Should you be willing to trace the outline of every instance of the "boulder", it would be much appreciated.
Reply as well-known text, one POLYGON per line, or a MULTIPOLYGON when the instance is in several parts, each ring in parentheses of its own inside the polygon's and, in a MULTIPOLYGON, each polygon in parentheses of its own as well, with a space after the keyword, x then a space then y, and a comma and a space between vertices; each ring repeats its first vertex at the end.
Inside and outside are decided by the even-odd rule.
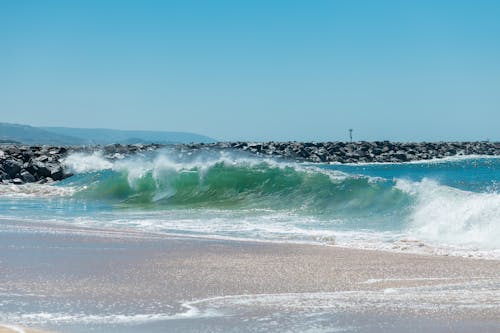
POLYGON ((15 178, 21 170, 23 163, 24 162, 14 159, 7 159, 3 164, 3 170, 8 174, 10 178, 15 178))
POLYGON ((50 168, 50 173, 51 171, 50 178, 52 178, 54 180, 62 180, 64 177, 64 171, 61 165, 55 165, 54 167, 50 168))
POLYGON ((15 178, 10 182, 16 185, 20 185, 24 183, 23 180, 22 180, 19 178, 15 178))
POLYGON ((37 176, 39 178, 43 178, 48 177, 52 174, 51 173, 50 167, 46 164, 40 161, 35 161, 30 168, 26 169, 29 171, 33 174, 37 176))
POLYGON ((25 170, 20 173, 20 177, 23 181, 27 183, 31 183, 36 181, 36 179, 32 174, 25 170))

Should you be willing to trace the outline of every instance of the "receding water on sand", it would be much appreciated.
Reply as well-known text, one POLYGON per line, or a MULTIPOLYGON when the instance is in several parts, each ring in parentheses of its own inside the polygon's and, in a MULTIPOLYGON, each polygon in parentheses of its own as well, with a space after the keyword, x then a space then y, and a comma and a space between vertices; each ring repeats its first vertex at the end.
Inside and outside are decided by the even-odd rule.
POLYGON ((433 332, 478 330, 482 332, 494 332, 500 328, 498 320, 500 305, 500 262, 437 257, 424 257, 317 246, 243 242, 175 237, 171 238, 155 234, 83 228, 46 224, 35 225, 20 221, 3 221, 0 242, 1 251, 0 304, 0 321, 62 332, 159 332, 172 331, 195 332, 263 332, 271 331, 312 332, 396 332, 400 331, 417 332, 423 329, 433 332))

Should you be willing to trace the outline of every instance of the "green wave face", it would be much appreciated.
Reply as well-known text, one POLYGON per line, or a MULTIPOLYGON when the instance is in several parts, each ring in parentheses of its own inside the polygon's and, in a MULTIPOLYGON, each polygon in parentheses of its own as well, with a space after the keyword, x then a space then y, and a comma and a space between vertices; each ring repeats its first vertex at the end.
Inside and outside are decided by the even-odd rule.
POLYGON ((345 215, 382 214, 407 205, 410 197, 395 187, 393 181, 379 180, 363 177, 334 174, 328 171, 315 168, 300 168, 292 166, 274 165, 266 162, 256 163, 237 163, 217 162, 207 166, 203 165, 175 168, 166 166, 154 167, 145 170, 136 175, 137 171, 132 168, 122 168, 97 172, 86 176, 94 178, 91 184, 77 194, 80 197, 111 201, 121 207, 135 207, 167 209, 172 208, 255 209, 286 210, 317 215, 345 215))

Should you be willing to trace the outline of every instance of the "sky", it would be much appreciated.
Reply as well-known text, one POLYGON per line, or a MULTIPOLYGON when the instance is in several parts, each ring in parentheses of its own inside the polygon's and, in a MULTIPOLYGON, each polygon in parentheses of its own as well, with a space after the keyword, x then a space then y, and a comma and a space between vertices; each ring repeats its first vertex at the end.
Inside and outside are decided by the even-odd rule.
POLYGON ((352 127, 355 140, 434 141, 445 140, 500 140, 500 1, 470 1, 302 0, 180 1, 124 0, 41 1, 0 0, 0 121, 30 125, 177 131, 195 132, 221 140, 263 140, 332 141, 348 139, 348 129, 352 127))

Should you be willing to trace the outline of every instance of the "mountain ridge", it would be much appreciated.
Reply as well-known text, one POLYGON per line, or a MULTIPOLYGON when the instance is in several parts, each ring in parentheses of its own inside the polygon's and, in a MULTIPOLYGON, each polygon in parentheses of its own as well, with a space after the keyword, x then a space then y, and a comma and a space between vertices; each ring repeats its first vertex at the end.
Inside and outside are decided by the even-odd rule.
POLYGON ((207 136, 194 133, 177 131, 151 131, 129 130, 121 130, 101 128, 82 128, 60 127, 37 127, 23 124, 19 124, 0 122, 0 142, 10 142, 33 145, 89 145, 112 144, 117 143, 124 144, 147 143, 172 144, 181 143, 206 143, 215 142, 216 140, 207 136))

